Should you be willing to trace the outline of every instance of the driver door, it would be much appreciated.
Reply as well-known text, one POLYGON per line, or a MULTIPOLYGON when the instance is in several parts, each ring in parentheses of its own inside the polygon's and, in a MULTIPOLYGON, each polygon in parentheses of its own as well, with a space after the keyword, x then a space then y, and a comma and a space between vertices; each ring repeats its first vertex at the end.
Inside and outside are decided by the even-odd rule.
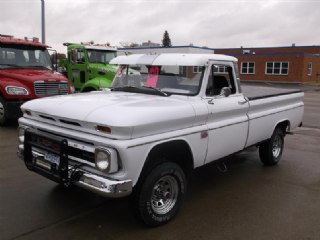
POLYGON ((76 48, 78 49, 72 49, 69 53, 69 59, 70 66, 68 69, 68 77, 73 83, 77 91, 78 90, 79 91, 87 79, 86 68, 86 62, 85 58, 84 49, 80 48, 76 48))
POLYGON ((235 80, 235 73, 232 61, 229 63, 213 62, 211 66, 206 93, 206 99, 209 112, 207 123, 209 131, 209 138, 208 149, 206 159, 206 163, 216 160, 239 151, 243 149, 246 143, 248 132, 248 118, 247 114, 249 107, 249 103, 239 91, 238 87, 235 80), (231 90, 231 94, 227 96, 220 94, 223 87, 229 87, 231 90))

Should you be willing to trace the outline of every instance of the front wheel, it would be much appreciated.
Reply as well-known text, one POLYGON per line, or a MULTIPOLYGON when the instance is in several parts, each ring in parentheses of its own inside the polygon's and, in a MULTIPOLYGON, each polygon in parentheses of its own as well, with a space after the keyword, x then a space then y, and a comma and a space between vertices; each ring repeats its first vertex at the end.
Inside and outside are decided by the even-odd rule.
POLYGON ((6 124, 8 119, 7 116, 7 107, 6 102, 0 95, 0 126, 2 126, 6 124))
POLYGON ((184 173, 180 166, 171 162, 165 162, 155 167, 135 189, 133 201, 133 206, 137 217, 149 226, 158 226, 166 223, 174 218, 183 202, 186 190, 186 178, 184 173))
POLYGON ((96 91, 96 89, 92 87, 88 87, 84 88, 81 92, 87 92, 96 91))
POLYGON ((282 154, 284 146, 284 133, 282 129, 280 128, 276 128, 273 133, 270 139, 264 143, 259 146, 259 155, 261 160, 263 164, 267 166, 271 166, 275 165, 280 161, 282 154))

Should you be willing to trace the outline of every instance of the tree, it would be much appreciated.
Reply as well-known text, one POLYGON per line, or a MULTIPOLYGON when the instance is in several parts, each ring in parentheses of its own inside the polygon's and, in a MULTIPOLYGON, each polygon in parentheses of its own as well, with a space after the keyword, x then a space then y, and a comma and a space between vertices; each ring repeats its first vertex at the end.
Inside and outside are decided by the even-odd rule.
POLYGON ((57 53, 57 58, 58 60, 65 59, 66 59, 66 54, 62 53, 57 53))
POLYGON ((170 47, 172 46, 170 36, 169 38, 169 34, 166 29, 163 36, 162 45, 164 47, 170 47))

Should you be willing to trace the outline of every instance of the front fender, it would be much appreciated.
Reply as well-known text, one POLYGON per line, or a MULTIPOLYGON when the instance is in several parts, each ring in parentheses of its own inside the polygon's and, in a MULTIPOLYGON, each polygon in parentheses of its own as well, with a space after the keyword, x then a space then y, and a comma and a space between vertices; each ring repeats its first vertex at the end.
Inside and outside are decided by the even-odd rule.
POLYGON ((16 79, 6 78, 1 78, 0 85, 0 95, 7 99, 18 99, 16 98, 24 99, 28 99, 32 98, 32 89, 31 89, 27 86, 26 85, 21 83, 21 82, 14 80, 16 79), (6 91, 5 89, 7 86, 22 87, 26 89, 29 93, 29 95, 9 95, 6 91))

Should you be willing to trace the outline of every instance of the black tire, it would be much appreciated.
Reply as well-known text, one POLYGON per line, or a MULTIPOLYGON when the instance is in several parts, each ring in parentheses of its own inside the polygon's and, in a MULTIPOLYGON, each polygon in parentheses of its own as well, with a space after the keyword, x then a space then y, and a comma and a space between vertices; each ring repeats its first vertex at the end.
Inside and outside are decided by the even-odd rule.
POLYGON ((7 105, 5 100, 0 96, 0 126, 2 126, 6 125, 7 121, 8 123, 7 112, 7 105))
POLYGON ((284 146, 284 133, 282 129, 278 127, 274 130, 274 131, 270 139, 259 146, 259 153, 260 159, 263 164, 267 166, 272 166, 276 165, 280 161, 282 154, 284 146))
POLYGON ((86 92, 96 91, 96 89, 91 87, 88 87, 84 89, 81 91, 85 93, 86 92))
POLYGON ((179 210, 183 202, 186 191, 186 179, 185 174, 178 164, 171 162, 164 162, 154 167, 135 188, 133 193, 132 204, 133 209, 136 216, 139 219, 145 224, 152 227, 163 225, 175 217, 179 210))

